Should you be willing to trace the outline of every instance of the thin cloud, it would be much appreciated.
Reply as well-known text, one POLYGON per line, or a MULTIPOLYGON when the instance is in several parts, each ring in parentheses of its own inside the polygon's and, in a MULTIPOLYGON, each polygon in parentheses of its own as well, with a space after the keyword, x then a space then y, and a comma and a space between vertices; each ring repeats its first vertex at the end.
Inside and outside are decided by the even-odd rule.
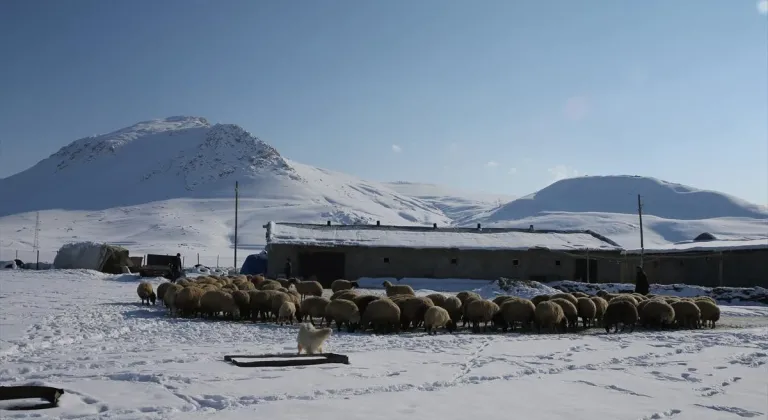
POLYGON ((450 143, 448 146, 448 151, 452 153, 456 153, 459 149, 459 147, 458 143, 457 143, 453 142, 455 143, 450 143))
POLYGON ((402 151, 402 150, 401 146, 394 144, 391 147, 392 151, 395 153, 401 153, 402 151))
POLYGON ((494 168, 498 166, 499 165, 498 162, 494 161, 489 161, 484 165, 489 168, 494 168))
POLYGON ((758 12, 762 15, 768 15, 768 0, 759 0, 756 5, 758 12))
POLYGON ((564 108, 564 114, 567 119, 574 121, 578 121, 584 119, 589 113, 590 108, 588 99, 583 96, 575 96, 567 99, 564 108))
POLYGON ((555 181, 575 177, 579 175, 578 171, 565 165, 557 165, 547 170, 553 177, 555 181))
POLYGON ((513 175, 517 173, 517 168, 511 168, 508 170, 508 174, 513 175))

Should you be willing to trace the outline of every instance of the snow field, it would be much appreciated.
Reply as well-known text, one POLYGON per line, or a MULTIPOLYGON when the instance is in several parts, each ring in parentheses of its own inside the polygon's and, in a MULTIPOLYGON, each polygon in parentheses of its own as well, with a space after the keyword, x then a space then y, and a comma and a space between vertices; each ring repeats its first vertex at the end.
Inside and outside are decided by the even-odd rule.
MULTIPOLYGON (((722 307, 724 317, 716 330, 648 332, 639 330, 632 334, 442 334, 430 337, 422 332, 391 335, 335 333, 328 340, 326 350, 349 355, 351 364, 284 368, 238 368, 223 362, 224 354, 295 353, 296 326, 170 318, 161 306, 141 306, 135 290, 139 280, 133 276, 110 276, 83 270, 55 270, 40 272, 0 271, 0 385, 38 382, 65 388, 60 408, 38 411, 0 411, 1 418, 191 418, 242 419, 255 417, 338 419, 340 415, 349 418, 381 419, 397 415, 455 418, 513 412, 516 417, 553 418, 674 419, 760 418, 766 414, 764 391, 768 382, 764 371, 768 356, 768 307, 722 307), (749 323, 735 326, 731 317, 738 314, 749 323)), ((151 279, 155 287, 163 280, 151 279)))

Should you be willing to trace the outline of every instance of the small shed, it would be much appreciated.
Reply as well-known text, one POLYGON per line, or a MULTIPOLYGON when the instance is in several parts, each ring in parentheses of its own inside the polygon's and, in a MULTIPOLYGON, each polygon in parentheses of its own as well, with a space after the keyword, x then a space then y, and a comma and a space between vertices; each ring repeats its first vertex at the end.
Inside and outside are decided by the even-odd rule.
POLYGON ((243 264, 240 270, 240 274, 252 275, 265 274, 267 273, 268 265, 268 258, 266 252, 261 253, 248 255, 243 264))
POLYGON ((88 242, 78 242, 76 243, 68 243, 61 247, 54 260, 53 267, 59 269, 89 269, 111 274, 121 274, 123 266, 132 267, 133 263, 129 257, 129 251, 124 248, 104 243, 88 242))

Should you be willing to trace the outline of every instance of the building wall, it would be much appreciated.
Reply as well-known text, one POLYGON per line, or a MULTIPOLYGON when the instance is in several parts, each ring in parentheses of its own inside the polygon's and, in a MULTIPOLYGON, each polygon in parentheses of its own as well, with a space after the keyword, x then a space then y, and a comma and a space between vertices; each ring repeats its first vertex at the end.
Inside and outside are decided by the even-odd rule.
MULTIPOLYGON (((736 251, 723 252, 722 256, 716 253, 699 253, 649 254, 645 256, 644 268, 650 283, 667 284, 683 283, 711 287, 752 287, 757 286, 768 287, 768 248, 758 250, 736 251), (720 281, 720 264, 722 258, 722 285, 720 281)), ((634 282, 635 266, 639 265, 639 256, 632 255, 626 258, 624 271, 623 282, 634 282)))
MULTIPOLYGON (((300 252, 325 251, 333 250, 343 252, 346 256, 344 276, 348 279, 356 279, 362 277, 392 277, 494 279, 502 277, 551 281, 574 278, 577 258, 559 253, 544 251, 503 251, 389 248, 351 247, 323 248, 282 245, 270 245, 268 250, 270 275, 277 276, 282 272, 286 258, 290 257, 293 262, 293 270, 297 273, 301 272, 299 256, 300 252), (455 257, 456 263, 451 262, 455 257)), ((611 260, 601 258, 597 260, 597 282, 617 282, 621 276, 623 258, 616 253, 600 253, 602 257, 610 256, 611 260)))

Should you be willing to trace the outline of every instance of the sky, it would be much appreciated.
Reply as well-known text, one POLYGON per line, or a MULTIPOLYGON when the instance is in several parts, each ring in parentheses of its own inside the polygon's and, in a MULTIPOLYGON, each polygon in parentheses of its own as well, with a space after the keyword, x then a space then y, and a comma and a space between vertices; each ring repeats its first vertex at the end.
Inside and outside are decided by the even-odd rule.
POLYGON ((213 122, 237 124, 269 143, 289 159, 374 180, 429 182, 478 191, 518 195, 529 194, 560 178, 582 175, 624 174, 650 176, 697 187, 725 192, 761 204, 768 204, 768 0, 520 1, 498 0, 277 1, 257 0, 69 1, 3 0, 0 6, 0 178, 22 171, 78 138, 109 132, 141 121, 179 115, 202 116, 213 122))

